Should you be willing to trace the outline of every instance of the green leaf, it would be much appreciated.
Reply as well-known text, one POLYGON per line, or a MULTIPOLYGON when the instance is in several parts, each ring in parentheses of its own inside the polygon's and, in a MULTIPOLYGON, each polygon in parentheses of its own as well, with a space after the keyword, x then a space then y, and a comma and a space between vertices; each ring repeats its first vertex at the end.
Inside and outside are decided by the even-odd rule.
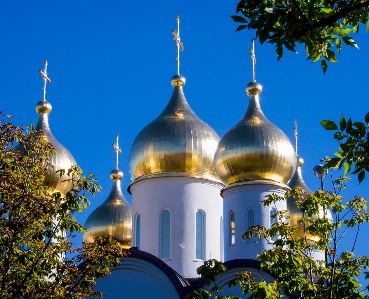
POLYGON ((369 126, 369 111, 365 116, 365 121, 369 126))
POLYGON ((341 29, 339 34, 342 36, 345 36, 351 32, 353 30, 350 28, 344 28, 346 29, 341 29))
POLYGON ((342 115, 340 119, 340 130, 343 131, 345 130, 346 126, 346 121, 344 115, 342 115))
POLYGON ((366 33, 369 29, 369 19, 366 24, 366 33))
POLYGON ((297 52, 296 51, 293 45, 287 41, 284 41, 284 46, 289 50, 293 52, 297 52))
POLYGON ((336 62, 338 61, 335 54, 332 50, 328 49, 327 48, 325 57, 331 62, 336 62))
POLYGON ((334 11, 332 9, 327 7, 328 8, 321 8, 321 12, 322 10, 323 12, 328 14, 334 11))
POLYGON ((360 184, 364 179, 366 174, 365 171, 365 170, 362 170, 358 175, 358 180, 360 184))
POLYGON ((235 32, 241 31, 242 30, 248 27, 246 26, 248 25, 242 25, 238 26, 235 32))
POLYGON ((342 39, 347 45, 352 46, 358 49, 359 49, 358 45, 356 43, 353 38, 352 38, 348 36, 343 36, 342 39))
POLYGON ((247 21, 244 17, 236 15, 231 15, 230 17, 234 20, 232 21, 243 23, 247 23, 247 21))
POLYGON ((259 40, 262 45, 269 37, 269 33, 268 30, 261 30, 258 32, 259 38, 259 40))
POLYGON ((340 53, 342 48, 342 42, 340 38, 336 38, 335 42, 336 40, 336 46, 338 53, 340 53))
POLYGON ((326 61, 327 60, 323 59, 321 61, 321 66, 324 73, 325 74, 327 70, 328 66, 326 61))
POLYGON ((277 59, 280 60, 283 55, 283 50, 282 43, 278 43, 276 46, 277 59))
POLYGON ((334 121, 328 120, 321 120, 320 123, 326 130, 338 130, 338 128, 334 121))
POLYGON ((345 162, 344 165, 344 175, 347 175, 349 172, 351 168, 351 164, 347 162, 345 162))
POLYGON ((274 9, 273 11, 273 8, 269 7, 266 7, 265 10, 267 13, 273 13, 274 9))

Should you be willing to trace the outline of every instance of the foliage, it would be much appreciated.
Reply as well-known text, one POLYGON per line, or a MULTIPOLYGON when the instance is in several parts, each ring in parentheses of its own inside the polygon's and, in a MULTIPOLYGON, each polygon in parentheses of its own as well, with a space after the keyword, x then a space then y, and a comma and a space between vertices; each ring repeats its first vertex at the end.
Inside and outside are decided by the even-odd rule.
POLYGON ((83 298, 87 296, 96 296, 101 295, 93 289, 97 278, 107 275, 110 271, 110 266, 116 266, 119 262, 118 256, 121 252, 119 245, 110 238, 100 239, 93 244, 85 244, 81 247, 74 248, 72 241, 74 234, 84 232, 84 229, 76 220, 72 213, 80 212, 88 206, 87 192, 93 194, 100 189, 92 175, 82 176, 78 167, 67 170, 69 177, 74 183, 73 189, 65 195, 55 192, 44 184, 44 177, 51 165, 49 159, 54 153, 52 146, 44 140, 42 132, 34 129, 32 125, 28 128, 16 126, 4 120, 5 116, 0 110, 0 266, 0 298, 83 298))
POLYGON ((369 113, 367 113, 365 117, 365 122, 352 122, 351 118, 347 119, 342 115, 338 127, 334 121, 326 120, 321 121, 322 126, 327 130, 335 130, 334 137, 339 143, 339 151, 335 153, 336 157, 330 158, 326 166, 329 168, 339 168, 344 167, 344 175, 348 174, 351 170, 351 168, 354 164, 354 170, 351 174, 358 174, 358 179, 360 183, 364 180, 366 172, 369 172, 369 113))
POLYGON ((235 22, 241 23, 235 31, 246 29, 256 29, 256 38, 259 38, 261 44, 267 42, 275 45, 278 61, 283 55, 284 48, 296 53, 296 45, 300 44, 304 45, 309 60, 313 62, 321 61, 321 66, 325 74, 328 67, 327 62, 337 62, 336 53, 340 53, 343 44, 359 48, 350 34, 359 32, 360 24, 366 24, 366 31, 369 27, 368 15, 369 9, 369 1, 361 0, 354 0, 350 1, 340 0, 335 1, 313 0, 287 0, 283 1, 277 0, 242 0, 237 4, 236 15, 231 16, 235 22))
MULTIPOLYGON (((287 211, 278 211, 274 216, 278 220, 269 228, 261 226, 253 226, 243 235, 244 239, 253 238, 255 235, 268 241, 270 249, 262 252, 257 256, 261 269, 267 271, 277 278, 272 281, 262 280, 258 283, 249 272, 241 273, 233 280, 228 283, 229 287, 238 284, 242 289, 244 294, 250 294, 249 298, 256 299, 266 298, 270 299, 283 298, 285 294, 298 299, 313 298, 329 299, 336 298, 362 298, 368 299, 358 281, 358 276, 369 269, 369 258, 365 256, 355 256, 354 251, 360 224, 369 222, 369 217, 367 211, 367 200, 358 196, 345 203, 340 191, 344 189, 347 179, 342 177, 334 181, 334 191, 315 191, 312 195, 304 196, 304 191, 298 188, 289 192, 283 197, 272 194, 263 202, 264 206, 274 205, 278 201, 285 201, 290 196, 296 199, 296 205, 301 211, 301 218, 298 225, 303 227, 304 236, 296 234, 297 226, 289 226, 289 216, 287 211), (354 230, 356 235, 353 247, 350 251, 341 251, 341 243, 345 234, 349 234, 349 230, 354 230), (319 253, 325 255, 326 261, 316 260, 314 254, 319 253), (275 242, 269 241, 277 237, 275 242)), ((237 298, 219 296, 219 288, 216 284, 216 279, 210 275, 211 280, 207 279, 208 284, 216 286, 216 293, 213 288, 208 292, 198 291, 192 294, 190 298, 237 298)), ((203 275, 213 271, 217 276, 226 269, 214 262, 200 267, 198 273, 203 275)), ((366 278, 369 278, 369 272, 365 272, 366 278)))

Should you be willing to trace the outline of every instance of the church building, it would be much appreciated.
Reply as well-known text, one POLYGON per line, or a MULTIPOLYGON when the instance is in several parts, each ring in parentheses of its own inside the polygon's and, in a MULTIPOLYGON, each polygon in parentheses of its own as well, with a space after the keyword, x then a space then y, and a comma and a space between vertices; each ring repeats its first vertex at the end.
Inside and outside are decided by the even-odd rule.
MULTIPOLYGON (((273 280, 273 275, 260 270, 256 255, 271 246, 274 240, 263 240, 256 237, 245 241, 241 236, 252 225, 262 225, 269 228, 275 220, 272 216, 279 210, 289 210, 291 218, 290 224, 298 226, 297 221, 302 217, 291 198, 265 208, 261 202, 270 194, 284 195, 290 188, 302 187, 307 193, 311 192, 304 182, 301 172, 303 161, 296 153, 294 147, 284 132, 268 120, 261 109, 259 98, 262 92, 262 85, 255 80, 255 59, 254 48, 250 50, 253 74, 251 82, 246 85, 246 94, 249 98, 249 102, 244 115, 222 138, 192 110, 184 92, 186 80, 180 73, 179 55, 183 48, 179 33, 179 16, 177 16, 178 27, 172 34, 177 46, 178 72, 171 79, 173 91, 167 105, 160 114, 142 129, 133 142, 129 159, 131 183, 127 188, 132 197, 132 208, 121 192, 122 171, 118 167, 118 156, 120 152, 118 135, 113 147, 116 152, 116 165, 110 174, 112 189, 104 202, 90 214, 85 224, 87 231, 84 237, 84 242, 92 242, 96 236, 113 235, 120 243, 126 254, 119 267, 112 269, 112 274, 98 281, 97 289, 105 294, 105 298, 182 298, 198 288, 210 289, 196 272, 206 259, 215 259, 225 262, 228 270, 217 279, 217 286, 223 286, 240 271, 251 271, 256 279, 273 280)), ((48 116, 51 111, 51 105, 45 99, 37 104, 36 109, 39 115, 38 129, 42 129, 57 151, 52 162, 56 171, 76 163, 68 150, 59 143, 52 134, 48 124, 48 116)), ((55 174, 49 178, 55 189, 63 192, 68 186, 61 185, 64 180, 55 174)), ((225 287, 224 294, 241 296, 241 290, 236 287, 231 288, 225 287)), ((47 79, 46 64, 42 75, 46 85, 47 79)), ((316 259, 323 259, 321 254, 317 252, 316 259)))

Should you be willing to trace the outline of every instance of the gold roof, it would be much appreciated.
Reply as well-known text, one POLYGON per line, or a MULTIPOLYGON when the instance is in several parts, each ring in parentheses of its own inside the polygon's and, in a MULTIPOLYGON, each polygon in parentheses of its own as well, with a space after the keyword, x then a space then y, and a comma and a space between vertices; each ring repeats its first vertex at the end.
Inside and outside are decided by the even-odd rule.
MULTIPOLYGON (((296 205, 297 198, 290 196, 287 200, 287 208, 290 219, 289 221, 291 226, 297 227, 296 233, 292 235, 293 238, 305 238, 305 231, 304 224, 297 222, 305 216, 301 211, 296 205)), ((311 195, 313 193, 308 187, 304 181, 302 175, 302 167, 305 161, 301 157, 297 156, 297 166, 295 171, 288 185, 291 189, 300 188, 305 191, 305 196, 311 195)), ((306 239, 310 241, 319 241, 320 236, 314 236, 306 232, 306 239)), ((316 220, 324 217, 324 212, 321 207, 319 214, 311 218, 312 222, 316 220)), ((326 213, 326 217, 332 221, 332 215, 329 209, 326 213)))
POLYGON ((127 249, 131 247, 132 231, 132 209, 131 207, 124 197, 121 190, 120 181, 124 175, 120 170, 116 169, 111 172, 110 177, 113 181, 113 185, 110 193, 107 199, 89 215, 85 223, 87 231, 84 235, 84 242, 90 243, 94 242, 94 239, 99 236, 104 236, 113 235, 116 240, 121 244, 121 247, 127 249))
POLYGON ((220 138, 213 129, 196 115, 189 105, 182 90, 185 83, 185 78, 180 75, 175 75, 171 82, 174 89, 170 100, 166 107, 159 116, 142 130, 135 139, 131 147, 130 156, 130 170, 133 181, 153 176, 164 175, 174 175, 206 178, 215 181, 219 180, 214 170, 213 161, 215 151, 220 138))
POLYGON ((237 182, 259 180, 269 180, 284 184, 288 182, 293 173, 296 159, 294 150, 290 141, 283 131, 269 121, 263 113, 260 107, 259 98, 262 88, 259 83, 254 81, 247 84, 246 91, 250 98, 248 107, 246 112, 242 119, 232 128, 226 133, 220 141, 215 156, 215 168, 218 175, 225 185, 229 185, 237 182))
POLYGON ((72 189, 73 185, 72 181, 69 181, 69 176, 65 174, 62 176, 56 171, 63 169, 67 172, 72 165, 76 165, 76 161, 68 150, 60 143, 56 139, 53 135, 50 129, 48 121, 48 116, 52 109, 51 104, 44 99, 36 104, 36 111, 39 115, 38 122, 36 126, 36 130, 42 130, 45 137, 48 142, 55 148, 56 152, 50 159, 50 161, 54 168, 50 170, 48 174, 45 177, 45 184, 51 187, 55 190, 65 194, 72 189))

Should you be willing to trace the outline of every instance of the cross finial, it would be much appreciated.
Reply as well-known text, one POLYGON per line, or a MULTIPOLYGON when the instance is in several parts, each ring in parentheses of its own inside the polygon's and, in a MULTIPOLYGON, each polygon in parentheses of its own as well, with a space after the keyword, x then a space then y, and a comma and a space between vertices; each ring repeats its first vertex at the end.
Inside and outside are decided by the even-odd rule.
POLYGON ((119 142, 118 144, 119 138, 119 134, 116 134, 116 143, 113 143, 112 146, 116 153, 116 159, 115 157, 116 163, 116 169, 118 169, 118 155, 122 153, 122 151, 120 147, 119 146, 119 142))
POLYGON ((51 79, 48 77, 47 70, 48 62, 46 58, 44 61, 44 70, 40 69, 39 71, 40 75, 43 79, 44 80, 43 95, 43 101, 46 101, 46 86, 47 82, 49 84, 51 83, 51 79))
POLYGON ((177 58, 176 56, 177 64, 177 73, 179 76, 180 72, 180 51, 183 51, 184 49, 183 42, 181 42, 180 35, 180 18, 178 13, 176 17, 177 25, 177 30, 173 30, 172 33, 173 38, 176 42, 177 48, 177 58))
POLYGON ((252 61, 252 79, 254 83, 255 81, 255 69, 256 59, 254 49, 254 40, 256 39, 252 38, 251 43, 252 41, 252 48, 250 50, 250 54, 252 61))
POLYGON ((296 155, 298 155, 298 137, 297 126, 297 122, 295 118, 294 120, 294 131, 295 143, 295 147, 296 155))

